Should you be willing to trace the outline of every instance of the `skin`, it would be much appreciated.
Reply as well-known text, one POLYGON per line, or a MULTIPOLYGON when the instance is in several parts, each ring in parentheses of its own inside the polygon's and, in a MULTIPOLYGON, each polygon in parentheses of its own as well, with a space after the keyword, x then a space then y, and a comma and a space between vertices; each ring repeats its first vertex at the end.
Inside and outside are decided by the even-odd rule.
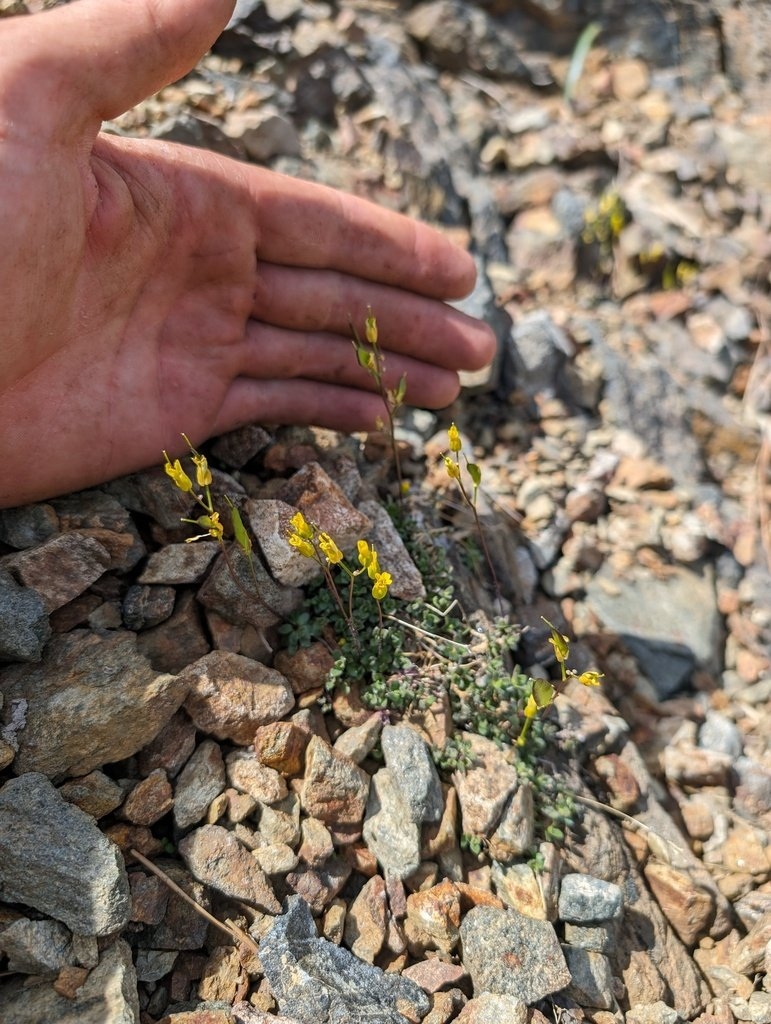
POLYGON ((183 453, 182 430, 196 443, 250 422, 314 424, 344 431, 369 429, 383 410, 367 375, 358 367, 350 343, 349 316, 361 327, 369 304, 376 314, 391 386, 406 370, 409 402, 426 407, 444 407, 458 395, 458 369, 479 369, 493 357, 494 340, 489 328, 444 304, 471 291, 475 274, 472 259, 435 230, 354 197, 195 149, 157 141, 126 139, 100 134, 100 125, 187 72, 218 35, 232 11, 232 0, 82 0, 47 13, 0 20, 0 240, 0 507, 18 505, 83 488, 159 462, 161 450, 183 453))

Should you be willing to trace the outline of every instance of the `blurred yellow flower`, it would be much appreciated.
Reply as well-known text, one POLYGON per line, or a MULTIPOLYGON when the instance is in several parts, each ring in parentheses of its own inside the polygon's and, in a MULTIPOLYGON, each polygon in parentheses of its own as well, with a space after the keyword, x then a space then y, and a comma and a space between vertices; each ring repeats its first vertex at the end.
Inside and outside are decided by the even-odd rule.
POLYGON ((199 487, 205 487, 211 485, 212 481, 212 474, 205 456, 200 454, 192 454, 192 460, 196 467, 196 479, 199 487))
POLYGON ((314 529, 308 524, 303 515, 299 510, 290 520, 290 524, 295 532, 307 540, 311 540, 314 535, 314 529))
POLYGON ((451 479, 460 480, 460 469, 457 463, 445 454, 444 458, 445 468, 448 475, 451 479))
POLYGON ((309 558, 315 558, 316 554, 315 548, 310 541, 296 533, 288 535, 288 543, 292 546, 297 549, 300 554, 309 558))
POLYGON ((193 488, 193 483, 182 467, 180 460, 176 459, 172 463, 165 449, 163 453, 165 460, 165 471, 179 489, 184 492, 191 492, 193 488))
POLYGON ((372 595, 374 599, 380 601, 387 595, 388 589, 393 582, 390 573, 386 572, 379 572, 375 578, 375 582, 372 588, 372 595))
POLYGON ((329 534, 321 532, 318 536, 318 544, 320 549, 330 563, 335 564, 340 563, 343 559, 343 554, 329 534))
POLYGON ((461 451, 462 447, 462 443, 458 429, 453 421, 448 430, 449 442, 451 452, 456 453, 461 451))

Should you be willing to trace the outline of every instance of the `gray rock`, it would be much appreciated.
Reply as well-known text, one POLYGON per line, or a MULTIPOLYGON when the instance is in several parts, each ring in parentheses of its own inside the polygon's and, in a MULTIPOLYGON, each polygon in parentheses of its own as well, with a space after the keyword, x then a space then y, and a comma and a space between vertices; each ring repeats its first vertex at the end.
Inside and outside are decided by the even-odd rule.
POLYGON ((105 949, 98 964, 89 974, 83 985, 78 990, 73 1000, 58 994, 50 983, 25 987, 22 980, 15 980, 0 989, 0 1018, 4 1024, 30 1024, 38 1021, 53 1024, 138 1024, 140 1018, 135 975, 130 946, 122 940, 117 940, 114 944, 105 949))
POLYGON ((440 781, 428 746, 417 731, 406 725, 385 725, 382 731, 381 744, 387 767, 397 788, 401 793, 410 810, 410 820, 421 826, 425 822, 436 822, 440 820, 443 809, 443 798, 440 781))
POLYGON ((50 612, 61 607, 81 594, 104 573, 110 564, 110 553, 99 541, 83 532, 73 531, 51 538, 35 548, 5 556, 0 562, 5 568, 11 571, 21 583, 36 590, 40 594, 46 611, 50 612))
POLYGON ((553 395, 557 389, 559 373, 568 356, 572 354, 572 347, 566 335, 553 321, 546 311, 537 311, 521 317, 512 327, 507 355, 512 368, 513 381, 510 374, 508 382, 512 387, 517 386, 531 396, 538 394, 553 395))
POLYGON ((587 584, 586 605, 600 620, 607 631, 618 634, 636 658, 641 668, 662 698, 670 697, 683 686, 696 666, 714 670, 722 657, 721 639, 721 619, 717 606, 713 575, 708 568, 700 573, 674 566, 666 578, 660 579, 642 570, 631 570, 617 576, 606 564, 587 584))
POLYGON ((177 585, 196 582, 201 579, 218 553, 218 547, 214 544, 192 544, 181 543, 167 545, 150 555, 137 582, 144 584, 158 584, 177 585))
POLYGON ((65 801, 46 777, 38 773, 29 773, 6 783, 0 790, 0 896, 4 901, 23 903, 63 921, 72 931, 88 935, 108 935, 127 924, 130 908, 128 879, 120 852, 99 830, 92 817, 65 801))
POLYGON ((127 590, 122 607, 122 619, 127 628, 136 631, 153 627, 169 618, 173 612, 176 593, 173 587, 167 586, 133 585, 127 590))
POLYGON ((286 899, 284 912, 263 937, 260 944, 260 962, 282 1013, 293 1018, 300 1024, 342 1024, 352 1020, 376 1024, 405 1024, 405 1020, 421 1020, 431 1007, 428 997, 414 982, 397 974, 386 973, 358 959, 349 951, 317 936, 316 927, 307 904, 297 896, 286 899))
POLYGON ((224 790, 226 783, 225 765, 219 744, 211 740, 205 740, 196 749, 180 773, 175 786, 173 815, 176 826, 181 829, 186 829, 203 818, 212 800, 224 790))
POLYGON ((394 777, 394 772, 388 768, 382 768, 372 778, 363 828, 363 837, 369 849, 376 857, 386 875, 402 879, 407 878, 416 871, 420 863, 420 828, 411 819, 412 810, 405 798, 401 787, 394 777))
POLYGON ((42 657, 43 649, 51 634, 48 617, 42 597, 36 590, 20 586, 7 571, 0 569, 0 662, 38 662, 42 657))
POLYGON ((618 885, 587 874, 571 873, 562 878, 559 900, 559 914, 561 919, 576 924, 594 924, 617 919, 623 914, 623 894, 618 885))
POLYGON ((564 988, 572 980, 552 924, 527 917, 512 909, 503 910, 486 906, 476 906, 469 911, 461 926, 462 960, 473 981, 474 993, 489 992, 512 995, 528 1004, 532 1003, 564 988))
POLYGON ((581 1007, 589 1007, 610 1010, 614 1009, 616 1005, 614 994, 613 977, 610 962, 604 955, 598 952, 563 945, 563 950, 571 977, 571 982, 566 991, 581 1007))
POLYGON ((725 754, 734 759, 740 758, 743 752, 743 742, 741 733, 735 723, 720 713, 711 709, 706 712, 705 720, 699 731, 698 740, 698 745, 705 749, 725 754))
POLYGON ((34 921, 27 918, 20 918, 0 932, 0 948, 8 957, 8 971, 28 974, 43 975, 50 972, 56 972, 62 967, 73 962, 72 937, 70 931, 60 922, 48 919, 34 921))
POLYGON ((46 503, 41 503, 20 507, 0 510, 0 542, 16 549, 24 549, 39 545, 59 532, 59 523, 58 518, 52 506, 46 503))
POLYGON ((83 630, 51 638, 40 665, 13 665, 4 671, 5 715, 12 700, 27 700, 26 727, 18 734, 19 750, 14 763, 14 772, 39 771, 55 779, 85 775, 93 769, 129 757, 155 737, 185 698, 185 685, 172 676, 155 672, 136 650, 136 635, 120 631, 103 638, 83 630))

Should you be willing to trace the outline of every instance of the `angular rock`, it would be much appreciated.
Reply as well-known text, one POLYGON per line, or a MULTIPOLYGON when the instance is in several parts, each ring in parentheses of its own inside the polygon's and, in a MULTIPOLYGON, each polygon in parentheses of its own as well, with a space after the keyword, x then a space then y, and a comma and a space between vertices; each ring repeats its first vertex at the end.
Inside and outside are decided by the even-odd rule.
POLYGON ((644 876, 665 916, 683 943, 691 948, 702 935, 707 934, 714 916, 716 902, 713 893, 702 887, 687 872, 656 861, 651 861, 644 866, 644 876))
POLYGON ((577 924, 593 924, 620 918, 623 912, 623 894, 618 885, 589 875, 574 873, 563 875, 559 900, 559 913, 562 920, 577 924))
POLYGON ((225 651, 213 651, 181 671, 179 678, 189 690, 185 703, 185 709, 198 728, 219 739, 229 739, 241 745, 250 744, 258 727, 281 719, 294 705, 294 698, 288 682, 279 672, 251 659, 225 651))
POLYGON ((410 820, 419 825, 438 822, 442 816, 443 800, 440 780, 427 744, 414 729, 404 725, 385 725, 382 730, 381 743, 387 767, 391 772, 394 783, 400 790, 410 813, 410 820))
POLYGON ((385 881, 378 874, 367 881, 349 907, 346 916, 344 930, 344 942, 355 956, 372 965, 385 940, 387 927, 388 913, 385 881))
POLYGON ((161 769, 157 769, 136 784, 125 800, 120 810, 120 816, 134 824, 150 826, 156 822, 171 809, 173 803, 171 786, 165 772, 161 769))
POLYGON ((616 1001, 614 996, 613 975, 610 962, 602 953, 568 946, 562 946, 571 979, 567 992, 580 1006, 611 1010, 616 1007, 616 1001))
POLYGON ((49 919, 36 921, 25 918, 20 918, 7 927, 0 930, 0 948, 8 957, 8 971, 28 974, 41 975, 57 971, 66 965, 73 962, 72 936, 68 929, 60 923, 49 919))
POLYGON ((463 962, 472 979, 475 994, 485 992, 512 995, 528 1005, 562 989, 571 982, 571 977, 555 932, 551 924, 526 917, 513 909, 501 910, 491 907, 475 906, 465 916, 460 929, 463 962))
POLYGON ((102 817, 119 806, 123 799, 123 791, 120 786, 102 772, 97 769, 85 776, 69 780, 58 787, 60 795, 69 802, 78 806, 81 810, 97 819, 102 817))
POLYGON ((93 769, 129 757, 155 737, 184 699, 187 684, 172 676, 155 672, 137 651, 135 634, 118 632, 104 638, 82 631, 53 637, 40 664, 35 666, 12 666, 4 671, 4 689, 6 700, 23 699, 27 702, 26 727, 19 735, 19 750, 14 763, 15 772, 39 771, 55 779, 85 775, 93 769))
POLYGON ((370 542, 377 552, 381 568, 391 573, 393 580, 389 593, 395 597, 405 601, 424 600, 426 596, 425 587, 420 573, 408 552, 401 536, 388 513, 377 501, 365 501, 360 503, 359 510, 371 520, 373 525, 369 538, 370 542))
POLYGON ((81 594, 104 573, 110 565, 110 556, 105 547, 94 538, 78 530, 53 537, 39 546, 0 559, 0 565, 14 574, 21 584, 38 592, 47 614, 61 607, 81 594))
POLYGON ((521 1000, 511 995, 485 992, 470 1000, 465 1005, 458 1016, 454 1018, 455 1024, 500 1024, 504 1021, 508 1024, 527 1024, 529 1018, 527 1005, 521 1000))
POLYGON ((490 839, 490 856, 500 862, 507 862, 522 855, 533 846, 535 828, 533 790, 529 783, 521 783, 508 802, 496 830, 490 839))
POLYGON ((202 578, 218 553, 218 547, 213 544, 195 544, 178 543, 166 545, 157 551, 151 553, 143 570, 138 579, 139 584, 162 584, 174 586, 196 583, 202 578))
POLYGON ((404 799, 402 788, 398 785, 391 770, 383 767, 372 777, 362 834, 369 849, 377 858, 386 876, 402 879, 407 878, 417 870, 420 862, 420 830, 418 825, 411 820, 411 809, 404 799))
POLYGON ((205 825, 189 834, 179 845, 179 850, 190 872, 200 881, 226 895, 246 902, 268 913, 277 914, 280 910, 280 906, 264 873, 251 855, 230 831, 216 825, 205 825))
POLYGON ((301 511, 309 523, 330 535, 344 553, 355 549, 357 540, 368 536, 372 526, 371 520, 352 505, 341 489, 317 462, 305 464, 282 485, 278 497, 301 511))
POLYGON ((268 499, 257 501, 251 500, 245 503, 244 511, 248 517, 249 526, 273 577, 281 584, 293 587, 303 586, 322 575, 322 567, 314 558, 303 556, 297 549, 290 545, 287 538, 291 530, 290 521, 297 511, 295 507, 279 500, 268 499))
POLYGON ((212 740, 204 740, 195 750, 177 778, 174 793, 174 821, 178 829, 184 830, 203 819, 211 802, 225 789, 226 781, 225 766, 220 746, 212 740))
POLYGON ((357 825, 363 820, 370 783, 369 776, 349 758, 337 752, 318 736, 313 736, 306 750, 306 769, 300 793, 302 807, 309 816, 338 825, 357 825))
POLYGON ((429 1000, 423 991, 411 981, 396 974, 385 974, 377 968, 364 963, 347 950, 317 936, 316 928, 307 905, 297 896, 286 899, 284 912, 263 937, 260 946, 260 960, 282 1014, 292 1017, 300 1024, 323 1024, 353 1020, 371 1021, 375 1024, 404 1024, 404 1020, 421 1020, 429 1010, 429 1000))
POLYGON ((42 597, 36 590, 18 585, 9 572, 0 567, 0 662, 38 662, 42 657, 43 649, 51 634, 47 611, 42 597))
POLYGON ((273 804, 284 799, 287 795, 287 787, 284 778, 274 769, 261 764, 253 750, 234 750, 226 757, 226 767, 228 779, 233 787, 249 795, 263 804, 273 804))
POLYGON ((305 752, 310 737, 307 731, 293 722, 281 721, 258 727, 254 736, 254 747, 258 760, 263 764, 274 769, 284 776, 289 777, 302 774, 305 752))
POLYGON ((121 853, 100 831, 91 817, 65 801, 45 776, 38 773, 30 773, 8 781, 0 790, 0 893, 5 901, 27 904, 65 923, 71 931, 87 935, 107 935, 123 927, 128 922, 130 906, 128 881, 121 853))
POLYGON ((436 949, 446 954, 452 953, 458 942, 461 917, 461 903, 459 891, 453 882, 446 880, 426 890, 414 893, 407 897, 406 906, 407 910, 406 929, 407 936, 411 949, 415 949, 417 955, 421 955, 428 949, 436 949))
POLYGON ((674 565, 666 578, 659 578, 642 570, 627 571, 616 575, 606 564, 587 584, 586 602, 608 631, 619 635, 638 661, 640 667, 663 699, 671 696, 681 688, 696 666, 713 670, 720 662, 721 623, 716 600, 714 580, 709 568, 699 573, 674 565))
POLYGON ((139 1009, 136 985, 137 981, 130 948, 125 941, 119 939, 102 952, 98 965, 90 972, 81 986, 77 987, 72 998, 58 994, 55 983, 46 983, 25 987, 20 979, 0 988, 0 1018, 8 1024, 21 1024, 25 1022, 45 1022, 49 1024, 106 1024, 139 1024, 139 1009))
POLYGON ((461 808, 463 832, 478 836, 485 836, 495 828, 499 821, 504 807, 518 786, 518 776, 515 768, 506 759, 495 743, 478 736, 471 736, 472 750, 477 762, 465 772, 456 772, 453 777, 461 808))

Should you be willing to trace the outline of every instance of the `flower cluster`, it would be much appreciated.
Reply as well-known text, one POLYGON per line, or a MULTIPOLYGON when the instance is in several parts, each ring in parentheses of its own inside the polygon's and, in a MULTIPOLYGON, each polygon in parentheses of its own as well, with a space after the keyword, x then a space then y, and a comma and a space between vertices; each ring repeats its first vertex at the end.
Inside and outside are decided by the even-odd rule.
POLYGON ((214 509, 210 488, 212 481, 212 474, 206 457, 195 450, 186 435, 182 434, 184 439, 190 448, 195 471, 196 484, 201 489, 201 493, 195 493, 193 481, 183 468, 179 457, 172 462, 167 452, 163 451, 165 462, 164 469, 177 488, 184 493, 189 493, 204 510, 204 514, 195 519, 184 518, 180 521, 191 523, 201 528, 206 532, 186 539, 187 543, 210 536, 221 543, 224 535, 224 527, 220 520, 220 513, 214 509))
MULTIPOLYGON (((288 543, 302 555, 316 560, 326 575, 331 587, 336 588, 329 569, 331 565, 338 565, 349 579, 351 591, 356 578, 366 572, 373 585, 371 589, 372 597, 379 602, 385 598, 393 581, 390 574, 380 568, 377 551, 364 540, 359 540, 357 544, 358 558, 360 568, 352 569, 345 561, 344 555, 332 537, 307 522, 302 512, 298 511, 290 520, 290 530, 287 536, 288 543)), ((350 601, 349 611, 345 617, 350 619, 350 601)))
POLYGON ((542 617, 551 632, 548 642, 552 648, 555 659, 560 667, 561 680, 556 685, 549 681, 541 678, 532 679, 531 691, 523 709, 524 720, 517 742, 518 746, 524 745, 532 721, 540 711, 550 706, 569 679, 575 679, 582 685, 592 687, 599 686, 603 674, 595 670, 587 670, 580 674, 567 667, 570 650, 569 637, 560 633, 552 623, 542 617))

